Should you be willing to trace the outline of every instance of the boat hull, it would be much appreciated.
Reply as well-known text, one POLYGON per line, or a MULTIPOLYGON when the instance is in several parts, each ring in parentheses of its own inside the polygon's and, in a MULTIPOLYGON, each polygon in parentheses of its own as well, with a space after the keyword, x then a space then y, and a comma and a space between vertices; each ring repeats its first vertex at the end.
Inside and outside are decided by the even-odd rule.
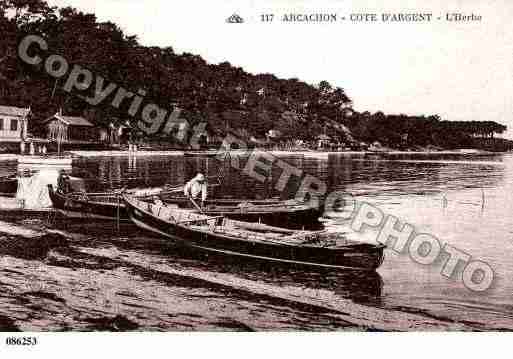
POLYGON ((52 185, 49 185, 48 188, 53 207, 66 217, 74 219, 86 219, 130 221, 124 204, 121 199, 117 200, 115 196, 104 196, 109 198, 109 202, 87 199, 87 194, 82 200, 76 195, 69 196, 55 191, 52 185))
POLYGON ((384 246, 360 243, 338 248, 303 246, 298 245, 294 246, 280 243, 266 243, 231 237, 211 231, 196 231, 187 226, 169 222, 151 213, 151 204, 147 204, 148 208, 144 209, 145 203, 124 196, 125 205, 130 219, 139 227, 184 245, 196 251, 218 255, 278 263, 288 265, 338 269, 366 270, 373 271, 381 265, 384 257, 384 246))
POLYGON ((18 186, 18 181, 16 177, 3 177, 5 178, 0 178, 0 195, 3 195, 12 196, 16 194, 18 186))
POLYGON ((225 154, 225 152, 221 152, 217 150, 208 150, 204 151, 188 151, 184 152, 184 157, 213 157, 220 156, 225 154))
MULTIPOLYGON (((211 208, 207 205, 204 211, 205 214, 213 216, 224 216, 231 219, 252 222, 260 222, 270 225, 285 226, 289 228, 317 228, 321 225, 318 219, 321 215, 320 211, 316 208, 304 206, 292 206, 287 210, 271 210, 265 203, 277 202, 273 201, 266 202, 261 200, 261 207, 255 206, 250 208, 246 207, 236 208, 234 205, 231 210, 228 210, 217 207, 211 208)), ((92 218, 106 220, 114 220, 129 221, 128 213, 122 200, 114 194, 98 197, 85 195, 82 199, 76 195, 66 195, 56 192, 50 185, 49 189, 50 197, 54 208, 58 209, 62 214, 69 218, 92 218)), ((167 204, 175 204, 181 207, 186 207, 191 202, 178 199, 166 199, 167 204)))
POLYGON ((259 222, 274 226, 279 226, 299 229, 303 228, 310 229, 318 228, 322 225, 318 220, 322 215, 319 210, 312 208, 299 210, 262 213, 264 212, 239 212, 235 211, 231 212, 215 211, 207 211, 207 214, 215 216, 225 216, 231 219, 252 222, 259 222))
MULTIPOLYGON (((248 206, 244 205, 245 200, 229 200, 215 199, 206 202, 203 212, 208 215, 215 216, 224 216, 231 219, 249 222, 258 222, 270 225, 298 229, 304 228, 309 229, 317 229, 321 227, 319 219, 323 214, 321 209, 304 204, 286 205, 287 201, 273 200, 247 201, 248 206)), ((163 200, 168 204, 173 204, 183 208, 193 209, 194 208, 189 199, 181 197, 168 197, 163 200)))

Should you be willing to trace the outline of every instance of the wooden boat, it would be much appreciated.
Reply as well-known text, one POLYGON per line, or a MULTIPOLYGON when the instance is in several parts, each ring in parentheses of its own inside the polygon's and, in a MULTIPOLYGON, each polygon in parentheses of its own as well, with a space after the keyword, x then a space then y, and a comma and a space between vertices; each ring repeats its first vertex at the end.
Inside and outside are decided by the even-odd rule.
POLYGON ((196 251, 204 252, 209 254, 236 257, 246 260, 252 259, 260 261, 267 261, 291 265, 337 269, 374 270, 382 264, 384 257, 384 245, 376 245, 351 241, 340 235, 335 233, 330 234, 323 231, 301 231, 269 226, 264 224, 243 222, 228 219, 222 216, 212 216, 196 213, 173 206, 152 204, 124 194, 123 199, 130 218, 137 226, 178 242, 196 251))
POLYGON ((112 193, 74 193, 64 194, 58 191, 55 191, 52 185, 48 185, 49 194, 53 207, 58 210, 66 217, 80 219, 95 219, 114 220, 118 219, 124 221, 128 221, 128 216, 125 207, 122 202, 120 197, 112 193))
POLYGON ((13 196, 16 194, 18 186, 18 182, 17 177, 13 175, 14 176, 8 176, 0 178, 0 196, 13 196))
MULTIPOLYGON (((203 211, 206 214, 214 216, 225 216, 231 219, 247 221, 248 222, 261 222, 270 225, 286 226, 289 228, 313 228, 321 226, 319 220, 323 213, 323 208, 294 200, 282 200, 274 198, 261 200, 221 199, 211 199, 205 201, 203 211)), ((182 208, 192 208, 190 199, 184 196, 182 192, 173 192, 161 197, 166 204, 175 204, 182 208)))
MULTIPOLYGON (((294 200, 282 201, 275 199, 250 201, 227 199, 206 200, 203 212, 208 215, 217 216, 225 216, 231 219, 242 220, 250 222, 260 222, 271 225, 286 226, 290 228, 316 228, 320 226, 318 219, 323 214, 320 209, 294 200)), ((53 206, 68 218, 87 218, 128 221, 128 215, 119 193, 110 192, 102 193, 84 193, 86 192, 64 194, 57 191, 50 184, 49 193, 53 206)), ((182 186, 171 188, 157 188, 147 191, 131 191, 133 195, 139 198, 147 198, 158 194, 166 204, 174 204, 180 207, 195 210, 190 201, 182 195, 182 186)))
MULTIPOLYGON (((65 194, 55 190, 52 185, 48 185, 49 194, 53 207, 66 217, 80 219, 93 219, 130 221, 125 206, 119 193, 111 192, 96 193, 76 192, 65 194)), ((149 190, 130 191, 138 197, 150 197, 163 191, 162 187, 149 190)), ((178 189, 171 189, 172 192, 178 189)))

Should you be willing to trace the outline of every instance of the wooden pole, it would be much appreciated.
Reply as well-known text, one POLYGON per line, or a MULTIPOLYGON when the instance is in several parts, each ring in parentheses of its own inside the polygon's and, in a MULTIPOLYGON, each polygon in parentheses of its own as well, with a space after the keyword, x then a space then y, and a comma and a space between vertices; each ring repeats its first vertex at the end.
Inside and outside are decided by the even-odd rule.
POLYGON ((120 194, 117 194, 117 226, 118 235, 119 235, 120 229, 120 194))
POLYGON ((200 206, 198 205, 192 197, 188 196, 188 198, 189 198, 191 202, 198 211, 203 214, 204 213, 200 206))

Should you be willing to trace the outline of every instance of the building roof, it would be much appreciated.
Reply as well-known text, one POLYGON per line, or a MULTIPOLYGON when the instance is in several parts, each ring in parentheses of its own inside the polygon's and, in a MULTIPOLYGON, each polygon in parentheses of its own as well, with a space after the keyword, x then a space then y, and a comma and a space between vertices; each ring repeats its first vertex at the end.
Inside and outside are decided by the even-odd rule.
POLYGON ((51 121, 53 119, 57 119, 63 122, 67 125, 72 126, 84 126, 93 127, 94 125, 87 120, 81 117, 68 116, 58 115, 60 114, 55 114, 55 115, 51 117, 44 121, 44 123, 51 121))
POLYGON ((16 116, 25 118, 30 112, 30 108, 22 108, 11 106, 0 106, 0 115, 16 116))
POLYGON ((331 138, 331 137, 325 134, 321 134, 317 136, 317 139, 322 140, 330 140, 331 138))

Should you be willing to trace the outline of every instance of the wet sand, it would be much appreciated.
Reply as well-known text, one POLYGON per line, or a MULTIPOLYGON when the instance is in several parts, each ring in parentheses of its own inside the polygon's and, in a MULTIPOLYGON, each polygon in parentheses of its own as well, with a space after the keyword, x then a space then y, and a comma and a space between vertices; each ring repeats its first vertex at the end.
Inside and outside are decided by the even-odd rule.
POLYGON ((415 313, 385 310, 364 305, 340 297, 332 290, 283 280, 278 276, 266 278, 242 274, 232 267, 215 266, 186 255, 175 255, 181 251, 173 245, 156 238, 147 237, 128 225, 117 234, 115 227, 105 227, 99 232, 98 225, 66 224, 61 229, 51 229, 41 220, 25 220, 20 224, 0 223, 0 253, 2 263, 0 269, 0 331, 80 331, 103 330, 111 331, 148 330, 178 331, 289 330, 471 330, 476 329, 461 323, 453 323, 415 313))

